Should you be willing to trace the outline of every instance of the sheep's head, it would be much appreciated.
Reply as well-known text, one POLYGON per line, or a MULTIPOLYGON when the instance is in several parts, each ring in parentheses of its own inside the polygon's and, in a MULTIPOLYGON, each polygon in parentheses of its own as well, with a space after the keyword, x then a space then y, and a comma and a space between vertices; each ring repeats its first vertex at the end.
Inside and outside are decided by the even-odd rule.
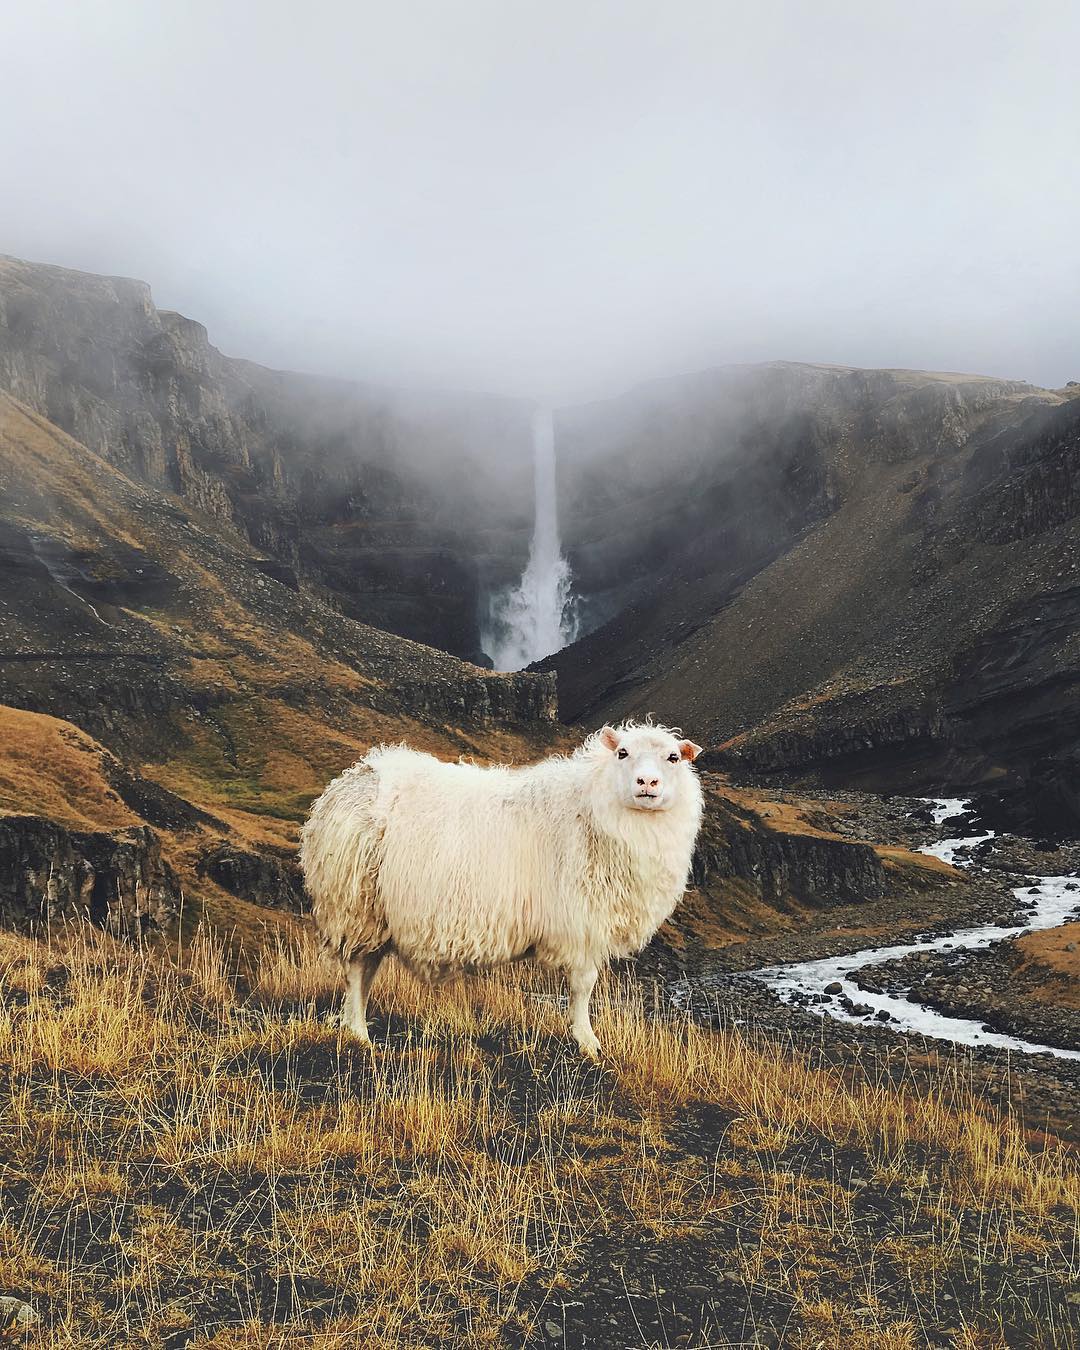
POLYGON ((605 725, 596 735, 594 743, 621 804, 630 809, 644 811, 664 811, 673 807, 691 776, 690 764, 701 752, 701 747, 691 741, 681 739, 666 727, 628 723, 617 728, 605 725))

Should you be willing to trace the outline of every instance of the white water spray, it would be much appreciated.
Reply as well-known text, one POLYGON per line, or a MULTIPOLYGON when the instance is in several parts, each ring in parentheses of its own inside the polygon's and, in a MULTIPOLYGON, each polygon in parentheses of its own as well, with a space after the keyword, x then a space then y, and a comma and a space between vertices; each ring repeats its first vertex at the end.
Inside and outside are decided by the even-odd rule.
POLYGON ((557 518, 553 416, 550 409, 540 408, 533 416, 533 437, 535 484, 535 524, 527 566, 517 586, 491 597, 487 623, 483 637, 485 650, 490 654, 497 670, 516 670, 557 651, 576 638, 577 622, 570 568, 561 550, 557 518))

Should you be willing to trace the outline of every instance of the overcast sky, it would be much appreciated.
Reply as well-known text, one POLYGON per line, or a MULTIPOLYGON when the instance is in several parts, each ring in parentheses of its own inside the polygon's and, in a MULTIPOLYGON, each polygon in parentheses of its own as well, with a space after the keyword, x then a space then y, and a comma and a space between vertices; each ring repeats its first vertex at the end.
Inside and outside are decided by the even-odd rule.
POLYGON ((458 386, 565 399, 719 362, 787 359, 977 371, 1055 385, 1080 376, 1080 6, 1073 0, 787 0, 399 0, 214 0, 30 0, 5 7, 0 54, 0 252, 149 280, 158 303, 202 320, 222 350, 272 364, 382 381, 458 386))

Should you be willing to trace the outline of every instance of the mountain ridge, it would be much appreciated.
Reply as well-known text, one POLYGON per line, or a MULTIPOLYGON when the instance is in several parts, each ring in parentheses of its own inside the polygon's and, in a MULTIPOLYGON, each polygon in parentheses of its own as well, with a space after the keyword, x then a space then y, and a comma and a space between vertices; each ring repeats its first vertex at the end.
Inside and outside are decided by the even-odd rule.
MULTIPOLYGON (((691 389, 674 384, 642 401, 628 394, 617 411, 593 408, 563 424, 564 541, 575 573, 598 591, 612 574, 623 588, 613 615, 581 640, 537 665, 558 673, 563 716, 617 717, 659 708, 723 746, 725 762, 747 771, 894 789, 1023 780, 1056 744, 1045 725, 1003 758, 990 726, 976 733, 959 723, 950 662, 961 672, 982 641, 989 662, 1020 607, 1056 595, 1062 631, 1080 627, 1071 589, 1077 577, 1077 434, 1080 406, 1072 391, 1038 391, 1021 382, 801 368, 776 364, 693 377, 691 389), (617 523, 598 545, 594 522, 599 512, 617 523), (841 703, 861 698, 867 707, 847 715, 841 703)), ((1067 642, 1014 689, 1014 716, 1048 684, 1063 685, 1056 706, 1066 740, 1080 732, 1069 719, 1077 674, 1074 650, 1067 642)))
POLYGON ((524 564, 531 499, 529 404, 495 396, 402 391, 267 368, 217 352, 200 322, 157 308, 145 282, 104 278, 0 256, 0 386, 135 478, 180 496, 297 575, 345 614, 486 665, 480 646, 481 593, 524 564), (491 445, 517 445, 516 453, 492 457, 491 445), (487 531, 494 546, 476 543, 487 531))

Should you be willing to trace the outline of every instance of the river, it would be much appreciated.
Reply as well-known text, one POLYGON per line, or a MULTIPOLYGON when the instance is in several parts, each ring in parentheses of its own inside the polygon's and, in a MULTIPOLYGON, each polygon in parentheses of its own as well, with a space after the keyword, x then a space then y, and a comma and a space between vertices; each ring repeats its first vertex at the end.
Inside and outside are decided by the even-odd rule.
MULTIPOLYGON (((763 968, 745 975, 766 984, 785 1002, 802 1004, 806 995, 816 1000, 805 1005, 809 1012, 849 1023, 865 1023, 881 1010, 890 1014, 889 1029, 901 1033, 914 1033, 968 1046, 998 1048, 1026 1054, 1050 1054, 1058 1058, 1080 1060, 1080 1051, 1062 1049, 983 1029, 983 1023, 948 1015, 921 1004, 909 1002, 904 992, 875 994, 859 988, 850 976, 865 967, 922 952, 983 948, 1026 932, 1056 927, 1080 915, 1080 880, 1071 876, 1044 876, 1014 889, 1015 898, 1032 907, 1026 922, 1013 928, 988 925, 961 930, 944 937, 926 937, 898 945, 865 949, 853 954, 763 968), (871 1015, 850 1013, 841 1003, 844 998, 871 1009, 871 1015), (826 995, 824 989, 838 983, 841 991, 826 995)), ((971 866, 963 852, 994 836, 990 833, 946 840, 920 850, 958 866, 971 866)), ((966 812, 967 803, 961 799, 932 799, 934 824, 966 812)))

